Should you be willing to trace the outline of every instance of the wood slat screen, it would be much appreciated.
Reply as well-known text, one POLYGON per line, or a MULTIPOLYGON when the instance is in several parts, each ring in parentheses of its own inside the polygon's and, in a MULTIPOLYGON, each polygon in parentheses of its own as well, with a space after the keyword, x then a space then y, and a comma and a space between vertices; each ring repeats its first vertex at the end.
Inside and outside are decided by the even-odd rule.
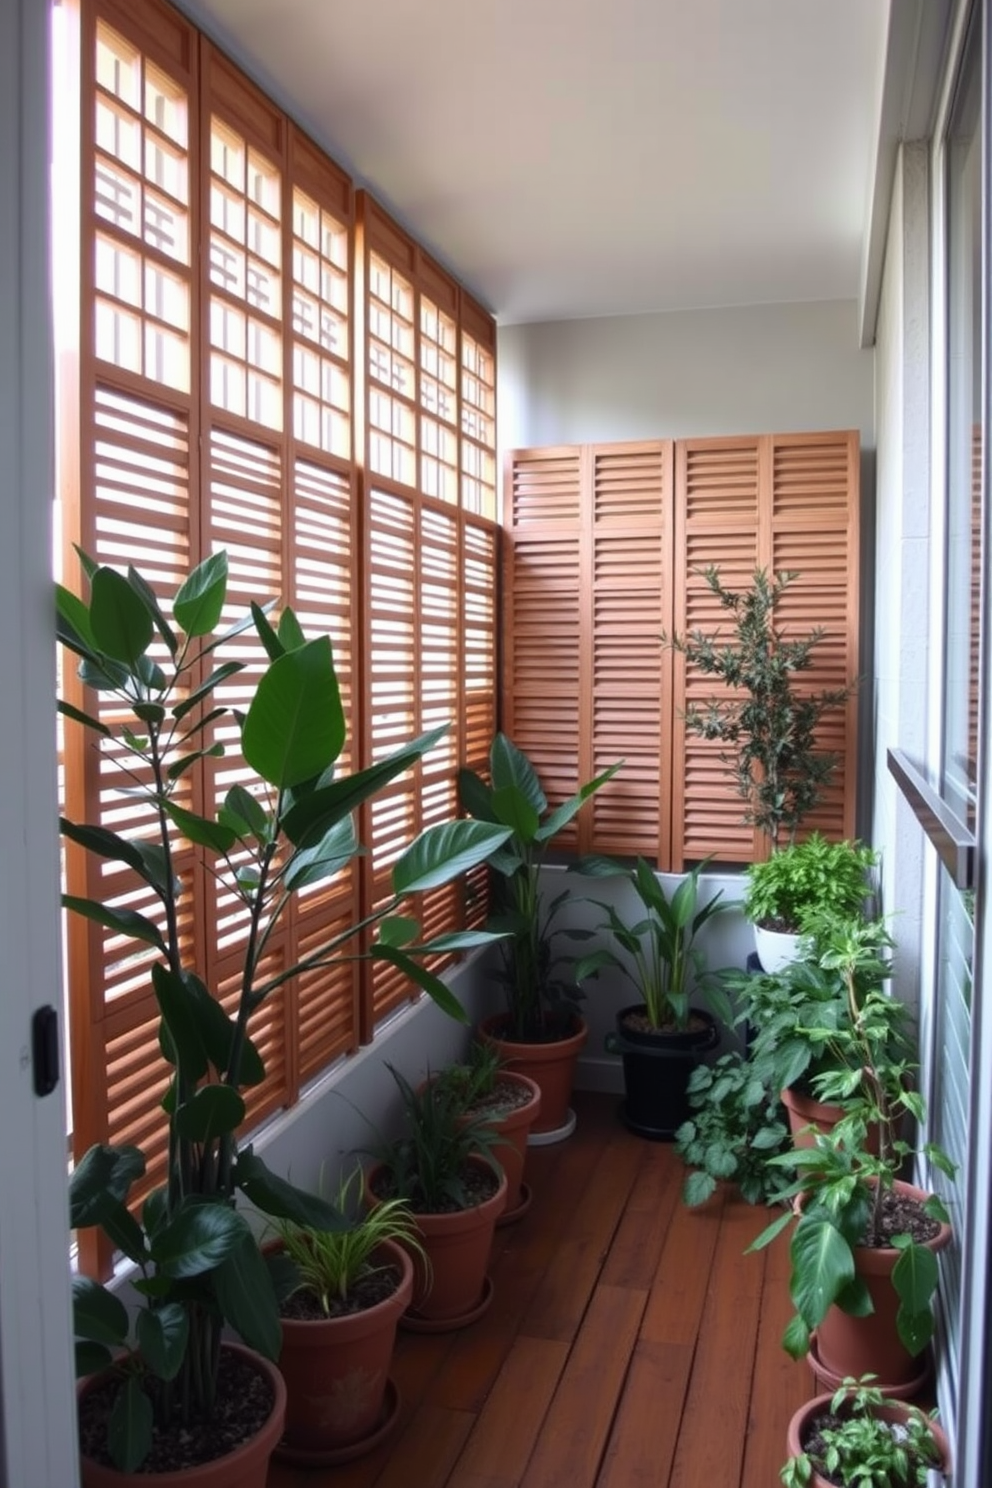
POLYGON ((670 620, 672 446, 668 441, 638 444, 513 451, 507 458, 504 519, 511 539, 505 572, 504 660, 502 702, 504 728, 533 761, 551 802, 557 802, 622 756, 626 766, 555 843, 564 848, 659 855, 662 730, 662 670, 671 685, 658 637, 670 620))
MULTIPOLYGON (((858 435, 847 432, 517 450, 506 458, 503 521, 508 533, 502 701, 504 727, 532 758, 552 799, 560 799, 618 756, 626 766, 581 816, 570 846, 630 856, 638 853, 675 872, 713 852, 723 862, 750 862, 766 847, 741 820, 742 803, 729 783, 718 746, 687 735, 681 711, 714 695, 710 679, 686 674, 684 660, 659 644, 660 633, 727 625, 700 572, 715 563, 728 587, 747 587, 756 567, 797 570, 801 577, 786 594, 779 614, 787 627, 825 629, 810 687, 837 687, 858 674, 858 435)), ((821 730, 822 744, 842 756, 835 783, 810 823, 833 835, 854 834, 858 699, 854 696, 821 730)))
MULTIPOLYGON (((450 722, 445 738, 410 774, 392 784, 367 812, 366 894, 370 903, 380 904, 389 894, 389 872, 399 850, 412 833, 457 814, 456 774, 461 763, 482 767, 495 726, 495 632, 498 532, 495 522, 495 340, 493 323, 442 269, 365 193, 358 193, 358 271, 365 315, 360 363, 367 414, 362 482, 363 546, 368 624, 364 747, 369 758, 380 758, 410 736, 450 722)), ((450 885, 427 895, 419 907, 425 932, 433 934, 460 917, 479 924, 486 911, 485 876, 480 870, 467 885, 450 885)), ((381 962, 375 969, 372 1006, 366 1012, 373 1023, 412 994, 399 970, 381 962)))
MULTIPOLYGON (((188 22, 161 0, 81 0, 79 468, 64 492, 67 583, 80 580, 71 540, 105 563, 138 566, 169 599, 193 564, 221 546, 229 552, 231 575, 222 630, 256 598, 293 604, 307 634, 330 633, 350 731, 341 769, 354 769, 436 722, 455 721, 447 741, 417 776, 422 802, 407 783, 363 822, 378 875, 414 830, 453 812, 455 768, 484 760, 496 713, 495 329, 491 318, 409 240, 409 294, 370 276, 355 256, 356 196, 350 179, 188 22)), ((68 924, 75 1151, 99 1141, 135 1141, 151 1152, 148 1187, 161 1180, 166 1156, 156 1140, 168 1070, 158 1055, 149 956, 73 915, 68 924)), ((371 1034, 376 1019, 408 989, 382 997, 366 968, 345 964, 286 982, 256 1016, 253 1030, 266 1062, 266 1081, 250 1094, 249 1122, 297 1100, 303 1083, 371 1034)), ((245 935, 244 909, 218 882, 203 851, 176 840, 186 957, 228 1006, 234 1003, 245 935)), ((327 884, 304 890, 269 945, 272 968, 287 965, 361 916, 376 888, 358 863, 327 884)), ((64 770, 67 814, 132 835, 143 825, 111 758, 67 731, 64 770)), ((133 874, 67 850, 68 889, 155 913, 133 874)), ((242 775, 235 750, 183 776, 184 805, 211 810, 242 775)), ((432 932, 485 914, 484 878, 436 897, 423 907, 432 932)), ((247 634, 225 650, 247 667, 217 692, 220 701, 243 708, 265 656, 247 634)), ((105 1272, 111 1259, 89 1231, 82 1237, 84 1266, 105 1272)), ((113 713, 67 678, 78 704, 113 713)))

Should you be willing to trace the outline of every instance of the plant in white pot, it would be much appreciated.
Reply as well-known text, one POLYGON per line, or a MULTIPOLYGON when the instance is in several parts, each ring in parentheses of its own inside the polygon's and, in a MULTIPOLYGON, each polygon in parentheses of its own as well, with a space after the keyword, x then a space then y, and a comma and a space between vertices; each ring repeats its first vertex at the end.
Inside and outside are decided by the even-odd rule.
POLYGON ((62 714, 89 732, 108 769, 145 805, 146 832, 125 837, 101 825, 61 822, 67 841, 117 866, 154 897, 155 910, 142 915, 105 893, 66 898, 68 908, 150 953, 150 979, 159 1017, 159 1047, 172 1072, 161 1118, 167 1144, 166 1178, 136 1209, 129 1195, 146 1170, 146 1156, 137 1146, 94 1146, 75 1167, 70 1188, 72 1227, 99 1226, 134 1269, 141 1305, 133 1322, 113 1290, 82 1275, 74 1281, 78 1374, 98 1376, 80 1394, 83 1483, 101 1488, 158 1472, 160 1484, 220 1483, 221 1458, 238 1488, 264 1488, 268 1455, 281 1432, 284 1403, 279 1377, 256 1355, 238 1355, 220 1344, 225 1324, 268 1360, 279 1356, 280 1328, 275 1291, 254 1234, 235 1201, 239 1193, 266 1214, 325 1231, 348 1223, 335 1206, 290 1186, 237 1137, 245 1117, 244 1089, 262 1081, 264 1064, 252 1036, 253 1014, 295 973, 359 954, 386 957, 456 1015, 461 1011, 453 995, 421 961, 424 955, 492 939, 485 932, 418 943, 417 922, 396 913, 408 896, 432 888, 480 861, 510 835, 506 828, 459 820, 430 828, 398 856, 392 875, 393 896, 359 925, 330 934, 295 966, 274 965, 265 949, 297 892, 338 872, 359 850, 351 813, 418 760, 443 731, 417 739, 388 758, 348 777, 334 774, 347 729, 328 637, 307 640, 288 607, 274 629, 259 606, 231 631, 215 636, 227 595, 227 556, 220 551, 197 567, 168 602, 133 567, 125 574, 82 557, 88 596, 58 588, 58 639, 79 658, 79 677, 113 706, 88 712, 62 701, 62 714), (248 926, 235 1006, 230 1013, 195 973, 175 859, 179 839, 195 844, 241 907, 248 926), (241 755, 255 779, 229 789, 216 816, 197 811, 188 781, 201 760, 223 753, 211 731, 221 716, 238 723, 241 755), (243 668, 238 661, 217 661, 233 637, 254 625, 268 657, 242 717, 216 702, 216 688, 243 668), (377 933, 365 952, 352 939, 359 928, 377 933), (246 1460, 256 1438, 264 1449, 246 1460))
POLYGON ((870 873, 879 863, 879 854, 863 843, 829 842, 816 831, 804 840, 781 848, 765 860, 747 866, 744 913, 754 926, 756 950, 762 969, 772 974, 799 957, 801 939, 821 913, 848 919, 863 913, 871 888, 870 873))

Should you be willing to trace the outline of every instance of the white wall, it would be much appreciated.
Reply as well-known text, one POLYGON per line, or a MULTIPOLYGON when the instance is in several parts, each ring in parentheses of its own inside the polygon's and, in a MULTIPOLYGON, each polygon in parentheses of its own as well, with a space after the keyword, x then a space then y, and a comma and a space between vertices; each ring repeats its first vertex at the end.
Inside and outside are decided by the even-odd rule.
POLYGON ((859 349, 856 302, 838 301, 745 307, 500 327, 498 335, 498 423, 501 448, 604 441, 858 428, 864 449, 874 448, 873 352, 859 349))
POLYGON ((918 999, 922 926, 924 835, 886 768, 886 750, 897 746, 921 764, 926 756, 930 547, 929 465, 930 461, 928 162, 926 145, 913 145, 900 151, 891 211, 876 343, 876 387, 878 435, 876 502, 876 614, 873 706, 875 741, 873 843, 883 851, 882 882, 885 911, 895 914, 894 929, 899 945, 895 990, 913 1007, 918 999))

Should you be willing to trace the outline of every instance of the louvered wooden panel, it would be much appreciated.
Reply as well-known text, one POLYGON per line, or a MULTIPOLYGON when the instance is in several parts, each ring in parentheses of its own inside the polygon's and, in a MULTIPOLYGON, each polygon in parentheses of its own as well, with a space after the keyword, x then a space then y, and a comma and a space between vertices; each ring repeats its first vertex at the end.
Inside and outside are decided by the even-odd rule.
MULTIPOLYGON (((842 527, 846 526, 850 507, 852 442, 850 435, 802 436, 794 440, 778 435, 773 442, 772 520, 777 524, 782 521, 800 525, 836 522, 842 527)), ((857 442, 855 438, 853 448, 856 456, 857 442)))
POLYGON ((679 501, 688 528, 696 524, 711 524, 721 528, 737 525, 752 526, 757 524, 759 503, 758 443, 756 439, 681 440, 678 445, 679 501))
POLYGON ((140 1147, 148 1159, 148 1167, 140 1188, 149 1191, 163 1182, 166 1175, 167 1151, 161 1139, 162 1115, 160 1102, 167 1089, 171 1071, 158 1053, 158 1035, 159 1016, 157 1002, 149 990, 149 979, 146 973, 141 994, 109 1011, 105 1028, 106 1078, 106 1106, 109 1118, 107 1140, 114 1144, 132 1144, 140 1147))
MULTIPOLYGON (((285 983, 271 994, 252 1016, 249 1031, 264 1064, 265 1077, 261 1084, 243 1090, 246 1107, 246 1126, 250 1128, 285 1104, 291 1084, 291 1072, 288 1052, 290 983, 285 983)), ((234 1016, 240 991, 243 958, 238 950, 233 955, 218 962, 211 988, 230 1017, 234 1016)), ((277 974, 286 966, 285 940, 276 933, 258 970, 260 979, 277 974)))
POLYGON ((664 657, 659 636, 671 626, 671 582, 670 578, 672 447, 668 441, 596 448, 592 449, 589 523, 592 575, 592 678, 583 693, 581 776, 588 780, 622 757, 625 763, 617 777, 597 793, 578 819, 579 847, 658 859, 662 792, 661 767, 664 657))
MULTIPOLYGON (((299 1075, 301 1083, 314 1076, 337 1056, 354 1051, 360 1042, 359 983, 356 964, 342 960, 332 967, 301 973, 297 980, 297 1029, 299 1075)), ((296 929, 298 955, 305 958, 332 937, 355 923, 355 914, 348 907, 342 914, 336 892, 320 892, 299 914, 296 929)), ((355 948, 352 940, 342 947, 345 954, 355 948)))
POLYGON ((531 522, 541 526, 556 522, 576 526, 581 519, 581 459, 579 449, 562 447, 543 450, 514 451, 507 457, 507 500, 503 520, 514 531, 531 522))

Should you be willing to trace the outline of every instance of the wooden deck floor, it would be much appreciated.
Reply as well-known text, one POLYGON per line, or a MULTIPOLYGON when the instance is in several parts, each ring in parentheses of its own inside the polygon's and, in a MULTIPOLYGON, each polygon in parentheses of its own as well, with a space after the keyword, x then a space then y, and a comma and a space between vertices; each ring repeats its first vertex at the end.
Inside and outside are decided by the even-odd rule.
POLYGON ((680 1203, 681 1165, 668 1144, 647 1143, 625 1132, 615 1116, 616 1099, 579 1094, 577 1132, 564 1144, 530 1150, 526 1175, 535 1193, 531 1211, 517 1224, 498 1231, 492 1269, 496 1295, 487 1315, 468 1329, 450 1335, 401 1335, 393 1370, 403 1401, 397 1430, 376 1452, 343 1467, 306 1470, 273 1464, 268 1488, 775 1488, 783 1459, 786 1423, 795 1408, 813 1392, 808 1369, 786 1357, 778 1341, 789 1312, 787 1252, 782 1241, 760 1256, 742 1253, 768 1216, 722 1194, 698 1211, 680 1203))

